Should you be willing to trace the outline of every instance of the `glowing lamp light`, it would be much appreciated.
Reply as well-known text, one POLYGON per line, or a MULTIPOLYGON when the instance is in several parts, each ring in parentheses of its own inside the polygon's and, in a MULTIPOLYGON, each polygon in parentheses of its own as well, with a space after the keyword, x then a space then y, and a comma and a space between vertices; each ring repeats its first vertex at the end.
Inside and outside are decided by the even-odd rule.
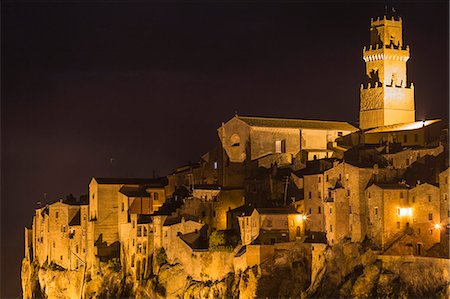
POLYGON ((305 215, 298 214, 297 216, 296 214, 296 218, 295 216, 297 222, 301 222, 306 220, 307 218, 307 216, 305 215))
POLYGON ((412 216, 412 208, 400 208, 399 211, 399 216, 412 216))
POLYGON ((441 224, 436 224, 435 223, 434 228, 440 230, 441 228, 441 224))

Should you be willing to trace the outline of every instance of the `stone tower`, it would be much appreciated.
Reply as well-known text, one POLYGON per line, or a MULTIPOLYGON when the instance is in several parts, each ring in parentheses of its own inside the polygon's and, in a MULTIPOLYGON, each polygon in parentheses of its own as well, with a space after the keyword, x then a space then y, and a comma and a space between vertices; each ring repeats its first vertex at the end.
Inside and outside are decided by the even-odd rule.
POLYGON ((414 85, 411 83, 408 87, 406 71, 406 63, 410 56, 409 46, 404 46, 402 36, 402 19, 393 17, 389 19, 384 16, 383 19, 371 19, 370 36, 370 44, 368 48, 364 46, 363 53, 363 58, 366 63, 366 83, 361 85, 360 94, 360 129, 366 129, 395 124, 415 122, 414 85))

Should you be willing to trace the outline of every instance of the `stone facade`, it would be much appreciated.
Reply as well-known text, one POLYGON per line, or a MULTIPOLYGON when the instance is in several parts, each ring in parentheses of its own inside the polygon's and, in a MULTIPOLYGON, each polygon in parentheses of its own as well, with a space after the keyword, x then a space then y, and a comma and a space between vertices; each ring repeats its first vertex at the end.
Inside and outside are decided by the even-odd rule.
POLYGON ((88 205, 72 205, 59 201, 42 208, 36 210, 31 231, 31 246, 28 250, 33 260, 37 260, 40 265, 53 263, 70 270, 76 269, 80 266, 86 264, 87 250, 87 241, 86 239, 88 219, 88 205))
POLYGON ((369 222, 369 233, 373 243, 385 249, 408 234, 415 244, 413 249, 415 254, 422 255, 430 248, 434 245, 440 242, 440 223, 440 202, 439 189, 435 186, 425 183, 412 188, 406 185, 398 184, 375 184, 366 189, 366 195, 368 200, 369 222))
POLYGON ((385 17, 382 19, 371 20, 370 37, 370 43, 369 47, 364 47, 363 54, 363 58, 366 63, 366 73, 367 85, 361 85, 360 94, 360 125, 361 129, 368 129, 383 126, 401 123, 410 123, 415 121, 414 85, 408 85, 406 73, 406 63, 410 57, 409 46, 403 46, 402 29, 402 19, 388 19, 385 17))
POLYGON ((230 120, 222 125, 218 130, 222 145, 231 162, 238 162, 251 161, 261 159, 262 166, 267 168, 270 164, 278 161, 284 164, 292 164, 292 159, 295 157, 305 160, 319 158, 319 156, 301 156, 303 150, 320 153, 331 156, 334 143, 338 137, 357 131, 357 128, 345 122, 300 120, 296 119, 287 119, 265 118, 235 116, 230 120))
POLYGON ((413 163, 426 155, 437 156, 444 151, 444 145, 438 145, 440 146, 429 148, 408 148, 404 150, 394 153, 387 153, 382 155, 389 163, 389 165, 395 168, 404 169, 408 167, 413 163))
POLYGON ((299 240, 304 234, 305 226, 304 222, 305 220, 305 216, 289 209, 283 208, 257 208, 247 215, 238 216, 238 218, 242 245, 246 245, 255 243, 260 244, 272 244, 280 242, 285 242, 299 240))

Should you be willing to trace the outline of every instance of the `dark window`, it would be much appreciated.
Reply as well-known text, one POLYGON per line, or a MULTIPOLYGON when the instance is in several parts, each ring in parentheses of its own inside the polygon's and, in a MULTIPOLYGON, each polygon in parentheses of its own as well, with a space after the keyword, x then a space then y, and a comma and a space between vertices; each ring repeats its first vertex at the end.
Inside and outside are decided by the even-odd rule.
POLYGON ((433 215, 434 214, 430 213, 428 215, 428 220, 433 220, 433 215))
POLYGON ((318 214, 321 214, 321 207, 319 205, 318 210, 318 214))
POLYGON ((321 183, 321 177, 319 175, 318 180, 318 182, 321 183))
POLYGON ((330 232, 332 232, 333 231, 332 226, 330 223, 330 232))
POLYGON ((432 200, 432 196, 430 195, 428 195, 428 202, 431 202, 432 200))
POLYGON ((329 176, 327 174, 326 176, 326 182, 330 181, 329 180, 329 176))
POLYGON ((309 208, 309 214, 312 214, 312 210, 313 209, 309 208))
POLYGON ((412 202, 415 203, 415 196, 412 196, 412 202))
POLYGON ((121 210, 123 213, 124 209, 124 202, 122 202, 121 206, 121 210))
POLYGON ((400 198, 403 198, 403 192, 400 192, 400 198))
POLYGON ((154 195, 154 200, 157 200, 155 201, 159 200, 159 194, 155 192, 154 195))
POLYGON ((352 209, 350 205, 349 208, 349 214, 352 214, 352 209))
POLYGON ((308 198, 311 199, 312 197, 312 192, 308 192, 308 198))
POLYGON ((379 208, 375 207, 375 215, 378 215, 378 209, 379 208))
POLYGON ((59 214, 58 210, 55 215, 56 219, 58 219, 59 215, 59 214))
POLYGON ((319 190, 318 194, 318 198, 321 199, 321 192, 319 190))
POLYGON ((338 132, 338 136, 340 137, 343 136, 343 132, 338 132))

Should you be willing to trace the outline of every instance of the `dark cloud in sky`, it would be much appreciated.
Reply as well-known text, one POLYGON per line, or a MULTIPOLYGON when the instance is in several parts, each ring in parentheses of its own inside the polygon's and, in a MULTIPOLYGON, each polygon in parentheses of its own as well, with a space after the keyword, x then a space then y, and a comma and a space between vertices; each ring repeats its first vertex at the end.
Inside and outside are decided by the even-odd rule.
MULTIPOLYGON (((152 176, 153 170, 164 176, 178 165, 195 160, 218 142, 216 129, 236 112, 242 115, 271 116, 342 120, 357 123, 359 104, 359 87, 364 77, 363 46, 369 43, 369 19, 384 14, 384 2, 377 4, 283 3, 240 4, 236 3, 197 4, 103 3, 2 3, 2 120, 2 179, 1 228, 2 232, 1 281, 1 298, 20 295, 20 260, 23 256, 23 226, 30 226, 35 205, 47 192, 47 202, 70 193, 79 195, 87 192, 87 186, 91 176, 152 176)), ((411 46, 411 58, 408 64, 409 80, 415 83, 417 118, 448 118, 448 2, 395 4, 395 8, 404 20, 404 41, 411 46)))

